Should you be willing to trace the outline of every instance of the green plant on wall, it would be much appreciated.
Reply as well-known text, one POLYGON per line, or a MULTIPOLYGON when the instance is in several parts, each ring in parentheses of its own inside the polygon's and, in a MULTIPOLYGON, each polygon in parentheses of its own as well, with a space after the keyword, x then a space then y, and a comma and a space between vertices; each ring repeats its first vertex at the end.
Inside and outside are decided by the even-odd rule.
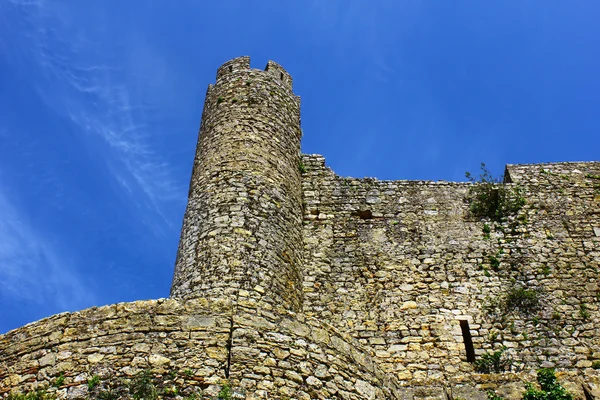
POLYGON ((537 371, 537 380, 540 386, 541 390, 536 389, 531 383, 526 383, 526 391, 521 400, 572 400, 573 398, 571 394, 557 381, 554 368, 543 368, 537 371))
POLYGON ((499 373, 510 370, 512 364, 512 360, 506 353, 507 348, 503 346, 498 350, 492 353, 488 353, 484 354, 477 360, 474 363, 475 370, 480 373, 499 373))
POLYGON ((56 378, 52 384, 53 386, 57 388, 61 387, 64 383, 65 379, 65 377, 63 373, 60 373, 59 377, 56 378))
POLYGON ((87 383, 88 385, 88 390, 92 390, 100 383, 100 379, 98 375, 95 375, 91 377, 93 378, 88 379, 87 383))
POLYGON ((580 303, 580 305, 579 314, 582 319, 587 320, 590 318, 590 314, 586 303, 580 303))
POLYGON ((491 228, 489 224, 485 223, 482 229, 483 233, 484 239, 490 239, 491 228))
POLYGON ((539 309, 540 305, 539 290, 530 289, 517 285, 510 288, 505 295, 504 302, 505 310, 509 312, 512 311, 519 311, 520 313, 528 315, 539 309))
POLYGON ((129 390, 134 399, 153 400, 158 398, 158 392, 153 380, 152 372, 148 370, 145 370, 135 376, 132 380, 129 385, 129 390))
POLYGON ((298 166, 299 172, 302 174, 306 173, 307 171, 305 164, 300 160, 298 166))
POLYGON ((228 400, 232 398, 232 390, 231 386, 227 383, 225 383, 218 394, 218 399, 221 400, 228 400))
POLYGON ((467 198, 469 202, 469 210, 475 216, 484 218, 487 217, 493 220, 501 221, 512 215, 516 215, 526 202, 522 195, 520 187, 510 185, 503 183, 500 178, 495 178, 487 168, 484 163, 481 163, 481 173, 477 179, 470 172, 466 172, 466 178, 473 184, 469 190, 467 198))
MULTIPOLYGON (((541 389, 539 390, 530 383, 526 383, 526 390, 521 400, 573 400, 573 396, 557 381, 554 368, 543 368, 537 371, 537 380, 541 389)), ((489 390, 487 393, 488 400, 503 400, 504 398, 499 396, 493 391, 489 390)))
POLYGON ((489 259, 490 265, 494 271, 498 271, 499 269, 500 264, 500 260, 497 255, 493 255, 489 257, 489 259))

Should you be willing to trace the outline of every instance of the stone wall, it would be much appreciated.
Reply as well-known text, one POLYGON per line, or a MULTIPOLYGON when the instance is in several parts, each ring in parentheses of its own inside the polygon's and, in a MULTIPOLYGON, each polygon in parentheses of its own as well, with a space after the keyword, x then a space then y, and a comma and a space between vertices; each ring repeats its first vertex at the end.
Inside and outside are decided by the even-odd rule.
POLYGON ((467 361, 460 320, 467 320, 477 356, 506 346, 515 363, 514 368, 525 379, 534 379, 533 371, 541 366, 552 367, 582 376, 600 394, 600 373, 590 368, 592 362, 600 360, 600 309, 600 163, 568 163, 537 165, 508 165, 506 179, 510 186, 519 186, 527 203, 518 214, 501 223, 470 216, 467 198, 471 183, 414 181, 383 181, 340 177, 324 166, 323 156, 307 155, 302 159, 308 170, 303 179, 305 208, 304 227, 305 256, 304 283, 306 316, 318 316, 350 334, 361 343, 374 350, 378 364, 406 385, 444 386, 448 382, 480 382, 480 389, 489 386, 491 378, 474 374, 473 364, 467 361), (514 288, 535 291, 540 299, 540 308, 528 313, 507 310, 499 307, 514 288))
POLYGON ((206 399, 215 397, 224 383, 228 383, 240 398, 257 399, 289 398, 302 399, 327 399, 331 398, 362 399, 401 398, 393 378, 383 372, 364 349, 352 343, 352 339, 317 319, 307 319, 281 309, 258 308, 255 301, 248 298, 235 307, 232 303, 203 299, 179 300, 165 299, 124 303, 57 315, 28 325, 0 336, 0 398, 10 392, 24 392, 47 387, 61 398, 82 399, 89 395, 87 381, 97 374, 103 382, 118 382, 122 379, 130 380, 141 371, 150 369, 156 374, 176 373, 183 394, 201 390, 206 399), (61 375, 66 379, 57 388, 52 386, 61 375))
POLYGON ((225 368, 227 360, 227 345, 230 334, 231 320, 229 309, 222 304, 204 301, 191 301, 183 303, 172 300, 157 300, 125 303, 84 310, 80 312, 59 314, 12 331, 0 337, 0 393, 12 390, 30 390, 40 387, 47 387, 62 374, 66 377, 65 388, 58 389, 60 393, 71 398, 83 398, 87 393, 87 380, 97 374, 104 380, 118 381, 122 377, 131 377, 141 370, 152 367, 160 372, 170 368, 184 369, 189 368, 194 370, 194 375, 208 385, 216 385, 225 379, 225 368))
POLYGON ((199 138, 171 293, 172 297, 183 298, 203 297, 222 298, 235 302, 240 289, 256 298, 274 304, 283 304, 291 310, 300 311, 302 300, 301 280, 302 232, 301 189, 299 168, 300 136, 300 99, 292 93, 292 77, 281 67, 271 60, 264 71, 250 68, 250 57, 242 57, 227 62, 218 69, 216 85, 208 87, 199 138))

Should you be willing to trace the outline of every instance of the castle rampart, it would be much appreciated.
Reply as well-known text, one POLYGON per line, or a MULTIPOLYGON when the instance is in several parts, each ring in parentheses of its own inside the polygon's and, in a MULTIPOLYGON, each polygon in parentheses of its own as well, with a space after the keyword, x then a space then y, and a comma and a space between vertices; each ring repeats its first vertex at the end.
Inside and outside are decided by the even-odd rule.
POLYGON ((600 397, 600 162, 573 162, 506 166, 503 185, 492 186, 484 201, 496 201, 509 192, 516 204, 507 214, 480 216, 473 209, 478 184, 440 181, 385 181, 340 177, 327 167, 321 155, 300 155, 300 102, 293 92, 291 75, 271 60, 264 71, 251 68, 248 56, 223 63, 207 92, 170 299, 124 303, 53 316, 0 335, 0 395, 46 387, 61 398, 77 399, 89 397, 88 381, 96 375, 106 382, 128 382, 145 369, 179 387, 178 397, 201 390, 205 399, 214 398, 224 385, 231 385, 237 397, 249 399, 485 399, 489 389, 508 399, 520 400, 526 381, 534 381, 539 367, 556 368, 559 379, 579 400, 600 397), (513 361, 498 371, 479 370, 476 364, 498 350, 513 361))
POLYGON ((325 319, 351 334, 361 343, 372 348, 380 365, 408 385, 429 384, 468 375, 474 380, 473 363, 468 362, 460 320, 466 321, 476 357, 506 346, 515 363, 512 370, 531 372, 542 366, 590 373, 597 383, 598 373, 589 367, 600 358, 599 314, 600 284, 599 278, 600 258, 600 163, 563 163, 536 165, 508 165, 506 175, 509 187, 519 188, 526 203, 518 214, 499 222, 472 216, 467 199, 472 183, 416 181, 384 181, 339 177, 326 167, 321 156, 304 155, 307 172, 303 178, 305 209, 304 225, 305 257, 305 313, 325 319), (521 288, 539 296, 540 307, 533 310, 508 310, 500 307, 508 294, 521 288))
POLYGON ((11 389, 33 390, 40 387, 47 387, 62 376, 64 380, 54 391, 62 398, 89 399, 88 379, 97 375, 107 383, 117 384, 122 379, 132 379, 140 370, 151 369, 155 375, 174 376, 171 384, 180 388, 182 395, 201 391, 204 398, 214 398, 226 382, 234 382, 234 392, 237 396, 265 399, 278 398, 327 399, 333 396, 350 399, 398 398, 399 390, 392 377, 384 373, 360 346, 352 344, 351 339, 332 327, 313 318, 306 319, 284 312, 239 305, 235 315, 231 315, 232 305, 227 302, 196 298, 183 301, 172 299, 133 302, 88 309, 80 312, 59 314, 12 331, 0 337, 0 396, 11 389))

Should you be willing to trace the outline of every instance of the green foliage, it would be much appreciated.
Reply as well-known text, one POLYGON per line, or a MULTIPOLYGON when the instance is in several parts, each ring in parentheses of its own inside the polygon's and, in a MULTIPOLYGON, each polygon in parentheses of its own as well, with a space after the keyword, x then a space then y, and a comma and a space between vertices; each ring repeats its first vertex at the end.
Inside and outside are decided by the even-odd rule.
POLYGON ((172 387, 168 387, 164 388, 163 393, 165 397, 176 397, 179 393, 179 389, 175 386, 170 386, 172 387))
POLYGON ((217 104, 219 104, 225 101, 223 97, 219 96, 217 100, 217 104))
POLYGON ((579 315, 585 320, 587 320, 590 318, 590 314, 588 310, 587 305, 586 303, 580 303, 579 315))
POLYGON ((98 375, 94 375, 92 378, 88 379, 87 383, 88 385, 88 390, 92 390, 100 383, 100 379, 98 375))
POLYGON ((483 230, 484 238, 486 239, 490 239, 491 228, 490 228, 489 224, 485 223, 482 230, 483 230))
POLYGON ((486 392, 488 400, 504 400, 503 398, 499 396, 493 391, 490 390, 486 392))
POLYGON ((491 275, 491 274, 486 266, 482 265, 479 265, 479 267, 483 272, 486 277, 490 277, 491 275))
POLYGON ((171 380, 173 380, 177 378, 177 371, 175 370, 171 370, 167 373, 167 377, 171 380))
POLYGON ((307 171, 305 164, 300 160, 298 166, 299 172, 302 174, 306 173, 307 171))
POLYGON ((549 266, 545 264, 541 267, 541 271, 540 272, 544 275, 549 275, 551 271, 549 266))
POLYGON ((129 390, 134 399, 153 400, 158 399, 158 392, 153 380, 152 372, 148 370, 144 370, 135 376, 132 380, 129 385, 129 390))
POLYGON ((468 199, 470 203, 470 210, 473 215, 479 217, 487 217, 493 220, 500 221, 511 215, 516 215, 526 202, 521 193, 521 189, 517 186, 510 186, 501 182, 501 178, 495 178, 487 168, 484 163, 481 163, 481 171, 479 178, 475 178, 470 172, 466 172, 466 177, 470 182, 474 184, 469 190, 468 199))
POLYGON ((10 393, 6 399, 7 400, 52 400, 56 399, 56 395, 48 393, 44 390, 37 390, 39 391, 34 391, 26 393, 27 394, 10 393))
POLYGON ((600 369, 600 360, 596 360, 598 361, 594 361, 591 366, 592 368, 597 370, 600 369))
POLYGON ((232 398, 232 390, 231 386, 227 383, 225 383, 218 394, 218 399, 223 400, 228 400, 232 398))
POLYGON ((477 360, 474 363, 475 370, 480 373, 498 373, 510 370, 512 364, 512 360, 505 353, 507 348, 503 346, 498 350, 493 353, 487 353, 483 355, 477 360))
POLYGON ((489 257, 490 265, 494 271, 498 271, 500 265, 500 261, 498 257, 495 255, 493 255, 489 257))
POLYGON ((56 387, 57 388, 61 387, 64 384, 65 378, 64 374, 61 372, 59 376, 59 377, 56 378, 52 384, 52 386, 56 387))
POLYGON ((572 400, 573 398, 571 394, 558 382, 553 368, 543 368, 537 371, 537 380, 541 388, 541 390, 536 389, 531 383, 526 383, 526 391, 521 400, 572 400))
POLYGON ((504 301, 505 310, 509 312, 516 310, 524 314, 530 314, 535 310, 539 309, 540 305, 539 292, 535 290, 526 288, 521 286, 514 286, 508 290, 505 296, 504 301))

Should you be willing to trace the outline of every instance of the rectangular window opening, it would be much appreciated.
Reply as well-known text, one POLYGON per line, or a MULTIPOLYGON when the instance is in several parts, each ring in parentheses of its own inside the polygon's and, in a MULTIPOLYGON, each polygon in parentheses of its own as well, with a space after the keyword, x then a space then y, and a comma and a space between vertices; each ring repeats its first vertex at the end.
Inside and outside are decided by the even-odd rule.
POLYGON ((459 320, 461 328, 464 343, 466 352, 467 360, 469 362, 475 362, 475 353, 471 335, 469 327, 469 324, 467 320, 459 320))

